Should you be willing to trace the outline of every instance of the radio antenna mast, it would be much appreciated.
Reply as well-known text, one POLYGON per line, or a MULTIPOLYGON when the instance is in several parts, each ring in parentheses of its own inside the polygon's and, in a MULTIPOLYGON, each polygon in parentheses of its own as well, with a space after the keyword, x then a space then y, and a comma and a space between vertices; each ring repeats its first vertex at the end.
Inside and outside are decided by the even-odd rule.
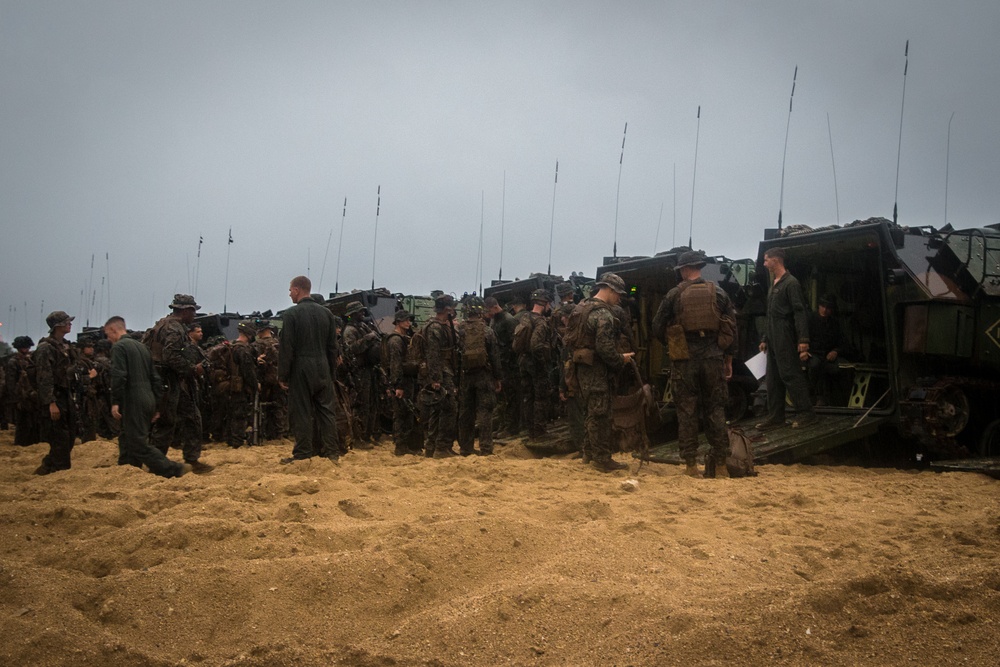
POLYGON ((691 210, 689 228, 689 236, 688 247, 692 249, 693 223, 693 217, 695 196, 695 186, 697 166, 698 146, 700 138, 700 106, 699 104, 697 114, 697 121, 696 140, 694 160, 694 168, 692 182, 692 187, 691 210))
POLYGON ((617 258, 617 240, 618 218, 620 191, 620 186, 622 170, 624 150, 627 132, 627 121, 624 127, 619 166, 618 184, 616 194, 615 221, 613 251, 613 256, 617 258))
POLYGON ((790 121, 797 76, 797 66, 796 64, 793 76, 793 83, 790 96, 788 118, 787 118, 782 167, 779 201, 778 230, 782 230, 783 189, 784 189, 785 168, 787 155, 787 149, 790 126, 790 121))
POLYGON ((905 100, 906 78, 908 67, 908 40, 906 40, 904 55, 904 69, 902 95, 898 145, 897 152, 897 164, 893 214, 893 223, 896 224, 898 216, 898 188, 900 163, 902 130, 903 120, 903 113, 905 106, 905 100))

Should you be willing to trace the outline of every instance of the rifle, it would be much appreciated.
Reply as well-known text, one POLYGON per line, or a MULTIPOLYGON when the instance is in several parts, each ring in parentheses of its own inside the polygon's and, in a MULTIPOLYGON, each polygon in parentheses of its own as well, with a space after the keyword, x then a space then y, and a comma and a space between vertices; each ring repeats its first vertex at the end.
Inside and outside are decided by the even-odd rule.
POLYGON ((251 440, 250 444, 255 446, 260 444, 260 413, 261 409, 260 394, 259 387, 254 392, 253 418, 251 440))

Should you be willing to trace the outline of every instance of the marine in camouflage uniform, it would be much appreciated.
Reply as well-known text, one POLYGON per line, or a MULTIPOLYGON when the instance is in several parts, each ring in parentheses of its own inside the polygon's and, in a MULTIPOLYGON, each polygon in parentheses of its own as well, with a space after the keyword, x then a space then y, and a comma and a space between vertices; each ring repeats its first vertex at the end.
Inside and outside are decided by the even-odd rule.
POLYGON ((73 318, 63 311, 53 311, 45 320, 50 330, 49 336, 41 340, 33 356, 36 371, 41 441, 49 443, 49 451, 34 474, 44 475, 71 468, 71 452, 75 443, 77 423, 77 411, 73 398, 73 392, 76 388, 73 369, 75 361, 72 349, 65 338, 71 329, 73 318))
POLYGON ((554 335, 547 314, 550 304, 550 295, 543 289, 537 289, 531 295, 532 309, 519 314, 518 324, 526 324, 531 327, 529 349, 519 355, 519 370, 521 385, 522 423, 527 426, 529 438, 540 438, 545 436, 552 395, 550 372, 553 366, 554 344, 554 335))
POLYGON ((611 398, 614 392, 615 377, 635 354, 631 352, 621 353, 616 348, 616 325, 610 307, 617 304, 626 292, 623 281, 616 274, 607 273, 595 285, 598 289, 596 295, 577 305, 579 327, 572 344, 572 365, 585 417, 586 436, 584 450, 594 468, 604 473, 627 468, 626 464, 616 462, 612 457, 613 438, 611 398))
POLYGON ((255 338, 256 330, 251 322, 240 322, 238 326, 239 336, 231 345, 232 363, 233 373, 230 378, 227 441, 230 447, 237 448, 248 443, 248 429, 251 425, 254 397, 258 389, 256 355, 251 345, 255 338))
POLYGON ((396 310, 394 317, 394 331, 385 337, 383 360, 387 365, 393 417, 393 435, 395 446, 394 452, 397 456, 422 453, 422 441, 423 437, 416 420, 417 376, 418 368, 413 368, 407 358, 410 331, 412 326, 412 317, 406 310, 396 310))
MULTIPOLYGON (((161 398, 158 411, 161 417, 153 424, 150 443, 166 455, 174 439, 179 417, 178 413, 182 383, 186 379, 204 373, 203 366, 193 363, 185 350, 190 344, 187 328, 193 321, 196 312, 199 307, 190 295, 176 294, 170 306, 172 313, 157 322, 144 340, 150 350, 157 371, 165 385, 165 390, 161 398)), ((192 466, 194 473, 209 472, 213 467, 199 461, 202 450, 201 441, 195 443, 184 443, 183 460, 192 466)), ((185 410, 198 409, 196 405, 186 405, 185 410)))
POLYGON ((373 324, 366 321, 367 309, 359 302, 355 301, 348 304, 346 310, 347 322, 342 331, 343 347, 352 376, 354 388, 355 447, 368 450, 379 435, 379 392, 380 334, 373 324))
POLYGON ((499 348, 499 344, 493 331, 483 320, 484 302, 478 297, 470 297, 464 305, 465 320, 458 329, 459 347, 461 354, 461 372, 459 385, 458 412, 459 416, 458 439, 460 454, 466 456, 475 453, 474 442, 478 426, 479 444, 479 455, 493 454, 493 414, 496 403, 496 396, 502 387, 499 348))
POLYGON ((89 339, 85 339, 78 342, 76 346, 76 363, 74 371, 78 382, 78 434, 82 443, 96 440, 99 409, 97 398, 97 373, 94 356, 94 341, 89 339))
POLYGON ((732 375, 732 358, 738 348, 734 327, 729 341, 719 341, 723 326, 719 316, 730 318, 735 328, 735 309, 726 292, 700 276, 706 262, 704 254, 688 250, 680 255, 676 269, 683 280, 665 295, 653 320, 653 332, 664 344, 682 348, 686 342, 687 355, 681 350, 671 350, 671 383, 677 415, 680 454, 686 465, 685 474, 699 476, 696 460, 698 446, 699 416, 703 419, 705 434, 712 450, 706 458, 704 477, 728 476, 725 462, 729 449, 725 410, 728 399, 727 381, 732 375), (678 327, 668 336, 671 327, 678 327))
POLYGON ((30 349, 34 344, 29 336, 18 336, 13 343, 16 353, 7 360, 6 373, 7 392, 6 398, 15 428, 14 444, 18 446, 28 446, 40 442, 38 399, 36 371, 33 355, 30 349))
POLYGON ((110 360, 111 342, 107 338, 96 341, 95 346, 95 353, 94 362, 97 375, 94 379, 98 409, 97 432, 100 437, 110 440, 117 437, 121 430, 120 422, 111 416, 111 364, 110 360))
POLYGON ((420 385, 419 400, 421 419, 425 426, 425 456, 439 458, 455 455, 452 445, 455 438, 457 405, 455 380, 457 363, 456 337, 453 320, 455 312, 455 301, 450 295, 442 294, 435 299, 435 318, 428 321, 422 329, 425 348, 425 361, 420 370, 418 381, 420 385))
MULTIPOLYGON (((494 297, 488 297, 485 301, 485 312, 490 325, 498 340, 503 381, 500 396, 500 426, 502 436, 517 436, 521 430, 521 407, 518 356, 512 349, 513 337, 517 322, 514 316, 501 308, 494 297)), ((523 312, 525 305, 521 299, 516 308, 523 312)))
POLYGON ((141 343, 127 337, 125 321, 119 317, 112 317, 104 326, 105 335, 114 343, 111 353, 112 380, 111 397, 111 412, 122 424, 119 446, 118 465, 146 466, 152 473, 165 477, 175 477, 184 474, 189 468, 183 464, 168 459, 163 452, 152 446, 149 441, 152 420, 155 414, 159 397, 163 390, 163 385, 155 369, 148 349, 141 343))
POLYGON ((278 339, 274 336, 278 328, 266 320, 258 322, 258 334, 253 346, 257 359, 260 388, 259 394, 261 430, 263 439, 270 440, 286 437, 288 431, 287 392, 282 389, 278 381, 278 339))
MULTIPOLYGON (((175 445, 179 445, 181 449, 191 451, 202 446, 203 438, 202 385, 206 377, 205 372, 201 375, 193 374, 182 378, 178 404, 178 422, 175 432, 175 445)), ((193 323, 188 326, 188 343, 183 352, 194 366, 201 364, 203 369, 206 367, 207 357, 199 345, 203 335, 201 324, 193 323)))
MULTIPOLYGON (((583 407, 575 383, 571 387, 567 380, 566 373, 571 357, 571 351, 566 343, 566 331, 568 322, 577 304, 565 303, 556 311, 557 335, 561 341, 558 346, 559 360, 559 396, 565 407, 565 411, 569 428, 569 451, 582 450, 582 446, 586 439, 586 430, 583 407)), ((588 452, 586 462, 590 461, 588 452)))

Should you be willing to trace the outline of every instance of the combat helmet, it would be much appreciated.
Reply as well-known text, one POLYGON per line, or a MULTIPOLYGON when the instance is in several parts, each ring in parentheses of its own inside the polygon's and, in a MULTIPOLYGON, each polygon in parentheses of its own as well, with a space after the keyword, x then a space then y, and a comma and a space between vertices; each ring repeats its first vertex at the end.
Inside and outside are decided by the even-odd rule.
POLYGON ((551 296, 549 292, 544 289, 540 288, 533 291, 530 298, 532 303, 551 304, 551 296))
POLYGON ((463 311, 466 318, 473 317, 480 317, 483 315, 485 308, 485 303, 482 298, 475 296, 470 296, 465 302, 463 311))

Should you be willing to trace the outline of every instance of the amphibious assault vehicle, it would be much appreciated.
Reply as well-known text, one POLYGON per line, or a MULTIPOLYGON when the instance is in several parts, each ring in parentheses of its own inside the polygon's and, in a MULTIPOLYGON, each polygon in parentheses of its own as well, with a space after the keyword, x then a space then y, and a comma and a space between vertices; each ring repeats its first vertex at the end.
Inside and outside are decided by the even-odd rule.
MULTIPOLYGON (((784 428, 759 434, 749 428, 758 458, 773 461, 793 460, 848 443, 859 443, 864 454, 876 457, 903 454, 941 468, 979 470, 996 473, 1000 455, 1000 269, 1000 225, 966 229, 899 226, 881 217, 815 230, 801 226, 767 230, 758 250, 755 294, 765 295, 769 280, 762 257, 769 248, 782 247, 787 252, 786 267, 797 277, 814 312, 820 297, 835 298, 835 312, 846 340, 828 406, 815 408, 821 420, 803 429, 784 428)), ((749 320, 762 325, 766 307, 761 299, 752 298, 740 308, 740 323, 749 320)), ((667 449, 652 454, 671 460, 667 449)))

